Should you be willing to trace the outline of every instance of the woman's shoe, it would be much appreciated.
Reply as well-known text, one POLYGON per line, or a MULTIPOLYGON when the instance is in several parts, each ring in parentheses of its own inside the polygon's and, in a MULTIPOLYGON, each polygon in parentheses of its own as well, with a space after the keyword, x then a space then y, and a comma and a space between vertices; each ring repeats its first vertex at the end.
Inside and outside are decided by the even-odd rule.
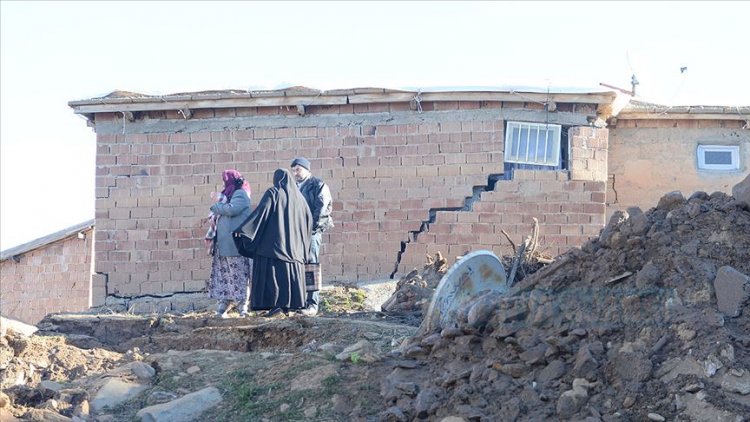
POLYGON ((284 314, 283 309, 279 308, 275 308, 271 310, 265 315, 265 317, 270 318, 280 318, 284 316, 284 314))

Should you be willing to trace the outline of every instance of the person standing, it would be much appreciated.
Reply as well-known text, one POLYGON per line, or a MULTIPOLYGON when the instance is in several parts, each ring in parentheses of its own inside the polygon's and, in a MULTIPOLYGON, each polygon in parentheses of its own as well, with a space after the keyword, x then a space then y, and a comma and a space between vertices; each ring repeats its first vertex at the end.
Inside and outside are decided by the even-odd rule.
POLYGON ((212 243, 211 249, 213 256, 212 266, 209 282, 209 297, 217 299, 216 315, 227 319, 227 312, 230 305, 233 301, 241 317, 247 316, 250 280, 253 264, 251 259, 241 256, 233 240, 233 230, 251 214, 250 185, 237 170, 229 169, 222 173, 224 188, 220 193, 212 192, 213 205, 210 207, 211 213, 209 217, 212 227, 207 235, 208 240, 212 243))
MULTIPOLYGON (((319 264, 319 254, 322 241, 322 233, 334 226, 331 216, 332 206, 332 199, 328 185, 321 179, 312 175, 310 161, 304 157, 296 157, 291 164, 291 168, 298 186, 311 212, 313 224, 312 233, 310 255, 308 263, 319 264)), ((315 316, 319 308, 319 291, 307 292, 306 306, 302 313, 306 315, 315 316)))
POLYGON ((234 232, 234 241, 240 253, 244 256, 253 258, 253 264, 251 306, 253 310, 269 310, 266 317, 277 317, 290 311, 305 308, 305 294, 304 265, 308 258, 312 225, 311 214, 289 171, 285 169, 277 169, 274 173, 272 187, 267 190, 255 209, 248 217, 234 232))

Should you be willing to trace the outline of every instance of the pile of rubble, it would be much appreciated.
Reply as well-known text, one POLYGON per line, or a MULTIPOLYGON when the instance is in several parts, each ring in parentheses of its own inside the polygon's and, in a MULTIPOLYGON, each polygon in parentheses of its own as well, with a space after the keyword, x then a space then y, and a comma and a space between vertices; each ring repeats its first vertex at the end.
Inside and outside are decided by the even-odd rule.
POLYGON ((750 291, 750 212, 748 204, 721 193, 696 192, 687 200, 679 191, 665 195, 654 208, 645 213, 636 208, 614 214, 599 238, 571 251, 520 282, 504 295, 487 295, 477 298, 453 324, 413 337, 400 350, 412 362, 395 368, 381 386, 388 409, 381 414, 384 420, 439 419, 455 416, 471 420, 542 420, 553 419, 599 421, 651 420, 696 420, 741 421, 750 413, 750 312, 747 308, 750 291))
MULTIPOLYGON (((414 322, 418 325, 427 311, 434 293, 441 280, 449 268, 447 259, 439 251, 433 256, 427 255, 427 261, 421 271, 416 268, 404 276, 399 280, 391 297, 382 304, 381 309, 385 314, 407 317, 405 323, 414 322)), ((513 255, 500 257, 502 264, 508 277, 508 284, 512 285, 520 281, 554 261, 552 257, 546 254, 539 242, 539 224, 535 217, 533 231, 517 246, 506 232, 502 231, 512 250, 513 255)), ((461 260, 461 255, 455 260, 461 260)))
POLYGON ((395 290, 391 297, 382 304, 381 309, 383 312, 393 314, 407 314, 412 316, 419 321, 427 310, 434 292, 443 276, 447 272, 448 266, 448 262, 439 251, 433 256, 427 256, 427 261, 421 270, 415 269, 401 278, 398 282, 395 290))

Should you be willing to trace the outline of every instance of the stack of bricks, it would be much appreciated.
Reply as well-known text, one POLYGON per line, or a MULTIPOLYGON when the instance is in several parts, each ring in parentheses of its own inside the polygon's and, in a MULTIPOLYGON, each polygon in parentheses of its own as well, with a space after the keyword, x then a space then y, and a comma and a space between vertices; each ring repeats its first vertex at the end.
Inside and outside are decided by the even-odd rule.
MULTIPOLYGON (((193 110, 192 119, 231 121, 240 117, 246 127, 230 129, 220 125, 217 130, 170 131, 169 121, 180 123, 183 117, 165 112, 148 112, 145 119, 164 120, 159 132, 119 133, 125 122, 115 113, 96 114, 97 138, 96 217, 97 230, 95 287, 106 282, 106 294, 127 297, 177 292, 192 292, 204 289, 210 273, 211 260, 202 245, 206 227, 201 223, 208 213, 210 192, 221 189, 221 172, 232 167, 240 171, 250 183, 255 204, 270 185, 275 168, 288 168, 294 156, 305 156, 311 161, 313 174, 321 177, 329 184, 333 197, 335 228, 325 233, 321 254, 323 277, 325 281, 356 281, 388 278, 396 269, 402 243, 428 219, 431 208, 461 208, 474 187, 488 185, 488 175, 503 173, 503 120, 498 117, 501 108, 522 107, 524 103, 476 102, 422 103, 424 113, 417 118, 385 119, 382 115, 415 115, 406 103, 361 104, 336 106, 308 106, 304 118, 284 107, 193 110), (352 114, 364 116, 353 121, 352 114)), ((431 234, 442 224, 454 224, 459 237, 447 242, 449 254, 464 252, 464 246, 476 247, 496 244, 488 238, 499 233, 491 213, 515 219, 513 234, 527 233, 528 220, 548 202, 558 206, 540 210, 551 219, 544 235, 559 250, 593 233, 579 225, 576 234, 566 224, 603 224, 587 207, 604 199, 591 194, 600 190, 581 182, 560 180, 553 172, 553 180, 535 179, 533 174, 513 181, 514 187, 500 187, 484 196, 473 212, 454 217, 440 211, 431 234), (546 195, 541 189, 552 189, 549 199, 525 199, 535 209, 528 209, 520 202, 508 209, 503 194, 527 195, 527 190, 535 195, 546 195), (579 201, 572 220, 554 221, 552 215, 566 212, 565 201, 579 201)), ((405 255, 410 266, 417 261, 417 250, 421 241, 410 243, 405 255)))
POLYGON ((4 260, 0 264, 0 308, 3 316, 13 318, 31 324, 36 324, 49 312, 74 312, 86 310, 89 306, 91 263, 92 230, 88 230, 84 239, 72 236, 22 254, 18 262, 12 258, 4 260))
POLYGON ((607 129, 591 127, 576 127, 570 129, 569 133, 570 153, 570 172, 572 180, 587 180, 602 181, 606 182, 608 178, 608 140, 609 134, 607 129))

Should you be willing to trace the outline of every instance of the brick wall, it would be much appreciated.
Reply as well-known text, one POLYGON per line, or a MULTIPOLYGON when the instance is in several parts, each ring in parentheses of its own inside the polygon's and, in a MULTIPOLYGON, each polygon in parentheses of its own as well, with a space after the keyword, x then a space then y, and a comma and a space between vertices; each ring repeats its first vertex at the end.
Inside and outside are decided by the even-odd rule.
POLYGON ((53 312, 80 311, 88 309, 90 305, 90 290, 91 258, 93 230, 87 230, 85 240, 73 236, 33 250, 22 255, 18 263, 12 258, 4 260, 0 263, 0 313, 5 316, 20 320, 27 323, 36 324, 47 314, 53 312))
MULTIPOLYGON (((210 192, 221 188, 220 173, 226 168, 236 168, 251 182, 254 203, 270 185, 274 169, 287 168, 294 157, 302 154, 312 161, 312 171, 329 183, 333 195, 335 228, 324 234, 321 258, 325 280, 350 281, 388 278, 396 269, 401 245, 430 218, 430 209, 462 207, 475 186, 488 185, 488 175, 503 173, 503 119, 544 121, 543 112, 526 110, 527 103, 459 102, 422 103, 424 113, 410 112, 408 103, 359 104, 338 106, 308 106, 304 117, 285 107, 270 107, 194 110, 191 121, 166 112, 145 112, 137 122, 123 121, 118 114, 98 113, 95 117, 97 135, 96 218, 97 230, 95 286, 106 282, 106 295, 131 296, 202 290, 209 275, 210 261, 201 244, 205 229, 199 221, 208 213, 210 192)), ((550 173, 552 179, 536 179, 533 174, 484 195, 493 210, 478 208, 480 214, 522 212, 512 231, 520 234, 531 215, 539 211, 542 203, 561 208, 564 203, 576 201, 575 216, 546 230, 543 235, 559 250, 596 233, 582 227, 604 223, 596 216, 603 201, 598 187, 567 178, 567 174, 550 173), (523 199, 506 212, 503 196, 510 192, 523 199), (541 200, 542 189, 553 190, 541 200), (524 209, 524 201, 534 204, 524 209), (578 229, 567 228, 568 222, 578 229)), ((478 236, 487 234, 490 221, 464 221, 477 231, 462 231, 455 245, 483 245, 478 236)), ((582 161, 580 177, 598 181, 600 155, 595 153, 582 161)), ((585 122, 593 107, 581 104, 577 113, 568 112, 569 119, 585 122)), ((585 133, 599 149, 607 131, 585 133)), ((410 263, 417 261, 411 249, 402 254, 410 263)), ((576 110, 573 104, 559 104, 559 109, 576 110)), ((560 212, 543 207, 545 215, 560 212)), ((574 129, 571 139, 578 139, 574 129)))

